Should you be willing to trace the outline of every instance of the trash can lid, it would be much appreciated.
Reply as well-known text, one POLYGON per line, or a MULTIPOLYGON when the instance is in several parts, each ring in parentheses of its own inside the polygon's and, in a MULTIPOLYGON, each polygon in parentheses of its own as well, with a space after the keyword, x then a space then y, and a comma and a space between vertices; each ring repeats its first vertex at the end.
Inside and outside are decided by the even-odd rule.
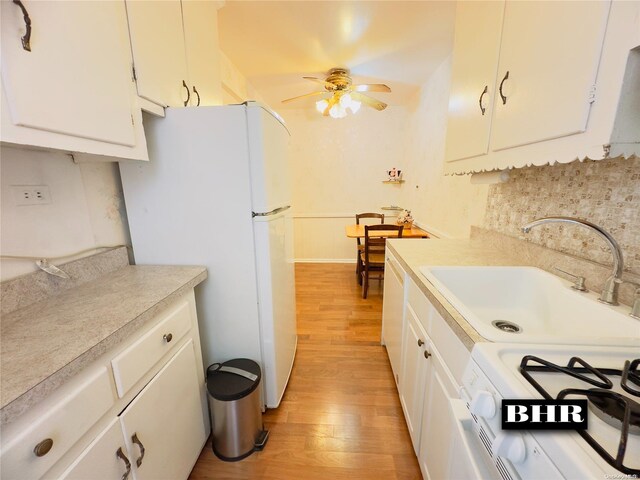
POLYGON ((254 391, 258 387, 261 377, 261 370, 259 365, 254 361, 249 359, 241 358, 227 361, 221 364, 217 363, 213 364, 207 368, 207 387, 209 394, 217 400, 228 401, 238 400, 245 397, 254 391))

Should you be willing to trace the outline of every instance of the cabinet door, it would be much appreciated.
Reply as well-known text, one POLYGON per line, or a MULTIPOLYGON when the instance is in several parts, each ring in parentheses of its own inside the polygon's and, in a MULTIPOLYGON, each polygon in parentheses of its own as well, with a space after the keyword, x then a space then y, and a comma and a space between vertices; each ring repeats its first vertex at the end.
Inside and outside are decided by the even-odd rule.
POLYGON ((610 4, 604 1, 574 2, 568 1, 540 2, 528 1, 506 2, 498 74, 498 89, 501 83, 506 104, 498 93, 496 97, 491 139, 491 150, 499 150, 579 133, 585 131, 590 110, 592 89, 595 84, 610 4))
POLYGON ((181 107, 187 98, 187 93, 182 81, 187 82, 187 74, 181 5, 179 0, 149 1, 130 0, 126 2, 129 31, 135 66, 138 94, 142 97, 163 106, 181 107))
POLYGON ((127 39, 125 7, 121 2, 57 2, 24 0, 31 22, 31 51, 24 50, 20 39, 25 33, 25 21, 19 7, 11 1, 1 1, 1 22, 2 80, 12 121, 14 125, 128 146, 135 144, 132 108, 130 51, 127 39))
POLYGON ((496 94, 495 88, 500 46, 504 1, 457 2, 456 12, 455 35, 452 63, 451 84, 446 143, 446 161, 450 162, 486 154, 488 149, 494 98, 496 94))
POLYGON ((402 381, 399 389, 401 405, 405 414, 405 418, 415 451, 417 454, 420 441, 420 433, 424 394, 429 365, 428 360, 425 356, 427 336, 419 322, 411 306, 407 304, 406 311, 406 320, 403 342, 403 366, 401 375, 402 381))
POLYGON ((133 454, 131 460, 136 480, 151 480, 187 478, 198 457, 206 438, 203 414, 201 403, 193 341, 189 340, 129 405, 120 418, 128 449, 133 454), (140 444, 133 442, 134 434, 140 444), (140 443, 145 448, 143 457, 140 443), (135 463, 142 458, 139 466, 135 463))
POLYGON ((451 396, 455 394, 455 383, 447 371, 437 350, 431 347, 427 375, 425 399, 422 406, 421 427, 422 434, 418 458, 421 469, 425 478, 437 479, 454 478, 466 478, 464 477, 450 477, 449 472, 449 460, 451 455, 453 438, 452 426, 454 421, 449 405, 451 396))
POLYGON ((197 106, 218 105, 222 105, 221 68, 218 38, 217 11, 217 2, 196 0, 182 0, 182 9, 189 81, 187 82, 191 89, 190 105, 197 106))
POLYGON ((396 384, 400 385, 401 361, 401 351, 404 303, 404 273, 397 261, 387 254, 387 258, 385 266, 385 274, 383 302, 383 318, 382 329, 383 339, 395 378, 396 384))
POLYGON ((126 450, 120 423, 116 417, 111 424, 99 435, 70 467, 59 477, 64 480, 109 479, 121 479, 127 470, 127 462, 132 463, 130 455, 126 450), (116 453, 120 450, 121 457, 116 453))

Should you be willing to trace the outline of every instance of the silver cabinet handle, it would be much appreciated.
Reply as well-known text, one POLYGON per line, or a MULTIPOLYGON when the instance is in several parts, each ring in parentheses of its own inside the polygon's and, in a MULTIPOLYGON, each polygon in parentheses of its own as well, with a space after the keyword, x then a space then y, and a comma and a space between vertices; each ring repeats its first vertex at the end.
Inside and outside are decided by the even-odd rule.
POLYGON ((133 433, 135 434, 131 437, 133 443, 137 445, 139 447, 140 451, 140 456, 136 461, 136 463, 137 467, 141 467, 143 459, 145 454, 145 450, 144 446, 137 436, 137 433, 133 433))
POLYGON ((128 477, 131 471, 131 464, 130 462, 124 453, 121 446, 120 446, 116 452, 116 456, 121 459, 122 459, 125 464, 126 470, 122 477, 121 476, 121 480, 127 480, 128 477))
POLYGON ((53 440, 50 438, 46 438, 37 444, 34 448, 34 453, 37 457, 41 457, 47 454, 51 449, 53 445, 53 440))
POLYGON ((163 339, 167 342, 165 343, 169 343, 171 342, 173 337, 171 333, 168 333, 163 335, 163 339))

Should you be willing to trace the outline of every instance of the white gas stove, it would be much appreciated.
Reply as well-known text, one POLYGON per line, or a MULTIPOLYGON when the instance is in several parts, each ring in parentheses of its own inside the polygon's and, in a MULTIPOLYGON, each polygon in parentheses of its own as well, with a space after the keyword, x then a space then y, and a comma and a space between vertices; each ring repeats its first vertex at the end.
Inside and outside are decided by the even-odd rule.
POLYGON ((483 459, 496 478, 510 479, 595 478, 637 478, 640 473, 640 379, 638 368, 640 350, 631 347, 552 346, 513 344, 479 343, 474 346, 469 364, 464 374, 461 395, 471 414, 473 429, 477 437, 476 448, 483 451, 483 459), (501 431, 501 399, 556 399, 564 389, 574 389, 567 399, 589 399, 589 426, 584 435, 574 431, 501 431), (629 405, 630 421, 625 428, 616 417, 624 418, 625 404, 629 405), (575 356, 581 360, 574 360, 571 368, 566 368, 575 356))

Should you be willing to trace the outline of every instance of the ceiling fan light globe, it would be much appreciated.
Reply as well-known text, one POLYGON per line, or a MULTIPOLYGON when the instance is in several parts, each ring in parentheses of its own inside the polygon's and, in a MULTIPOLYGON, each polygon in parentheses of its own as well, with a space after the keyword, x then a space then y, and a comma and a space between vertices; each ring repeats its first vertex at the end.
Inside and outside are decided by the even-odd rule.
POLYGON ((316 102, 316 108, 319 113, 324 113, 328 105, 328 101, 325 99, 323 99, 316 102))
POLYGON ((351 106, 351 105, 353 101, 350 94, 349 93, 345 93, 340 97, 340 101, 339 102, 341 107, 345 109, 351 106))
POLYGON ((361 106, 361 102, 352 100, 350 103, 349 107, 352 113, 354 114, 358 112, 361 106))

